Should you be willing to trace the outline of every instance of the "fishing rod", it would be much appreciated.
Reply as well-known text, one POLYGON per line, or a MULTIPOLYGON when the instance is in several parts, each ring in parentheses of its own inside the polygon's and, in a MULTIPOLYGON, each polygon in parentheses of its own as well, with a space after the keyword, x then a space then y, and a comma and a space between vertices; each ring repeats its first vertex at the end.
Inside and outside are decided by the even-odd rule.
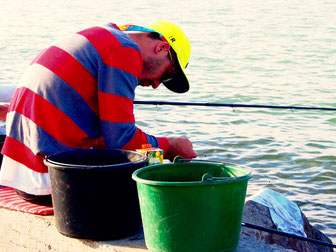
POLYGON ((153 105, 166 105, 187 106, 199 106, 220 107, 229 107, 233 108, 237 107, 256 108, 261 108, 280 109, 301 110, 319 110, 332 111, 336 111, 336 108, 324 107, 313 107, 291 106, 287 106, 265 105, 259 105, 239 104, 217 103, 203 103, 181 102, 176 102, 154 101, 134 101, 134 104, 153 105))
POLYGON ((242 222, 241 226, 245 227, 259 230, 284 236, 292 238, 309 242, 325 246, 336 248, 336 245, 318 240, 304 237, 288 233, 272 229, 267 228, 252 224, 248 223, 242 222))

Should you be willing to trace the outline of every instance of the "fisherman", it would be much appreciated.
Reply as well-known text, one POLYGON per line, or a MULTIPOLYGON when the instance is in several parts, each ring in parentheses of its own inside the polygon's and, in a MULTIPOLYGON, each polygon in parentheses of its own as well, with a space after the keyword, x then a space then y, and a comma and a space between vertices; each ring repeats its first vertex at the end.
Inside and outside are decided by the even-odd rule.
POLYGON ((162 83, 170 90, 177 93, 186 93, 189 89, 189 83, 184 71, 187 66, 190 55, 190 42, 180 27, 168 21, 157 21, 146 27, 134 25, 118 26, 112 23, 83 30, 42 50, 31 63, 20 81, 9 106, 6 124, 7 136, 2 151, 4 156, 0 174, 0 184, 14 188, 21 197, 31 202, 50 205, 51 191, 48 169, 43 163, 44 157, 55 153, 77 149, 102 148, 135 150, 146 144, 163 149, 166 157, 171 160, 178 155, 188 159, 195 158, 197 154, 188 138, 156 137, 145 133, 136 127, 133 111, 133 105, 135 90, 138 85, 155 89, 162 83))

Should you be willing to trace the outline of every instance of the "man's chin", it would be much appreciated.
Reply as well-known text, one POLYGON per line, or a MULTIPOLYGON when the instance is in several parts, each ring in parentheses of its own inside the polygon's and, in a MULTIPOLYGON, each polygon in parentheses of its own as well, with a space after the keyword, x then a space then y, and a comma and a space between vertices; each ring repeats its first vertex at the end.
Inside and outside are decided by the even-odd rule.
POLYGON ((152 81, 148 80, 143 80, 139 82, 138 85, 145 87, 152 86, 153 87, 155 85, 152 81))

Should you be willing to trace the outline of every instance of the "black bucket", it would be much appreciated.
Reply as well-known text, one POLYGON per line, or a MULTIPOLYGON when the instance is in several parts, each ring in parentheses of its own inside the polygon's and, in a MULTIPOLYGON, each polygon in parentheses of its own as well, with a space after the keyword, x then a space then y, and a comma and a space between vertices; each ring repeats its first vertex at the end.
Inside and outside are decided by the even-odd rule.
POLYGON ((132 173, 137 169, 145 166, 149 163, 147 157, 138 152, 122 150, 92 150, 79 150, 59 153, 47 157, 44 162, 49 168, 51 182, 53 203, 56 227, 59 232, 69 237, 98 240, 112 240, 131 236, 139 231, 141 224, 140 210, 135 181, 132 180, 132 173))

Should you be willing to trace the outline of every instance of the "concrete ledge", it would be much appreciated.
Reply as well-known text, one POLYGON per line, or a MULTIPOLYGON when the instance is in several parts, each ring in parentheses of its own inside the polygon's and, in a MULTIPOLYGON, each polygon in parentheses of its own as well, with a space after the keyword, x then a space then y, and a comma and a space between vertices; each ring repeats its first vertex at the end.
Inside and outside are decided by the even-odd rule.
POLYGON ((13 251, 17 252, 24 251, 58 251, 62 252, 67 251, 98 251, 105 251, 122 252, 131 251, 129 252, 148 251, 143 240, 136 240, 132 241, 127 238, 122 240, 110 241, 104 241, 98 242, 90 240, 70 238, 63 235, 58 232, 54 224, 54 216, 39 216, 0 208, 0 251, 13 251))
MULTIPOLYGON (((58 232, 54 224, 54 216, 42 216, 29 214, 0 208, 0 251, 10 252, 33 251, 57 251, 62 252, 71 251, 98 251, 129 252, 148 251, 146 247, 144 239, 138 240, 132 240, 128 238, 120 240, 110 241, 95 241, 83 239, 77 239, 64 236, 58 232)), ((291 251, 277 245, 271 245, 257 240, 242 234, 237 252, 276 251, 291 251)))

